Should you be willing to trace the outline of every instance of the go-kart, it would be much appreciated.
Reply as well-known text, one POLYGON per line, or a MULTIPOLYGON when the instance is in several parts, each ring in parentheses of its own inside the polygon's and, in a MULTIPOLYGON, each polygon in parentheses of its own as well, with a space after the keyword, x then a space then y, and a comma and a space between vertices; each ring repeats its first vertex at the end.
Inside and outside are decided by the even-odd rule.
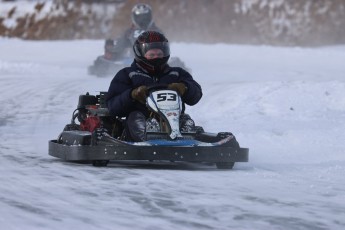
POLYGON ((183 104, 181 98, 177 92, 170 90, 165 86, 159 86, 149 87, 149 94, 146 100, 146 106, 153 112, 146 124, 146 140, 139 142, 128 141, 125 126, 126 120, 123 118, 110 116, 105 102, 106 96, 106 92, 100 92, 97 96, 87 94, 79 96, 79 101, 77 109, 73 112, 71 123, 66 125, 62 133, 54 140, 49 140, 49 155, 68 161, 76 162, 91 163, 95 166, 106 166, 111 161, 131 160, 136 161, 163 161, 178 162, 215 163, 218 169, 232 169, 236 162, 248 162, 249 149, 240 147, 234 135, 229 132, 210 133, 204 131, 203 127, 193 125, 186 128, 181 126, 181 119, 187 115, 183 113, 183 104))

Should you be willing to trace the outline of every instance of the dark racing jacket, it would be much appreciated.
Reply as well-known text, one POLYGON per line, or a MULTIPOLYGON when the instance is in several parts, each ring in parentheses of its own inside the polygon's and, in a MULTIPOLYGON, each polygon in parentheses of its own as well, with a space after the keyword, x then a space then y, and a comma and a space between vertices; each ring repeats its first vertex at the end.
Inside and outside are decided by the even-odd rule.
POLYGON ((155 76, 150 75, 144 70, 134 61, 131 65, 132 66, 121 69, 114 77, 110 85, 107 96, 107 103, 109 111, 112 116, 127 117, 130 112, 138 110, 142 112, 147 116, 149 115, 149 111, 145 105, 131 98, 131 91, 136 88, 143 85, 150 86, 157 84, 166 84, 183 82, 187 86, 187 90, 182 97, 182 101, 188 105, 195 105, 202 98, 202 91, 201 87, 192 77, 187 71, 179 67, 172 67, 168 66, 162 74, 155 76))

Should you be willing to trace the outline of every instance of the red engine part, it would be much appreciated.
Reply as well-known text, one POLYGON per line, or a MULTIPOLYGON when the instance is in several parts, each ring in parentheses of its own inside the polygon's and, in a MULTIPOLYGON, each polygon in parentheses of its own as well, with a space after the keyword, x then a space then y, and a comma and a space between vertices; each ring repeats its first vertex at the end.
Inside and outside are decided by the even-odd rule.
POLYGON ((100 127, 101 123, 101 121, 99 117, 95 116, 90 116, 85 119, 85 120, 80 123, 80 127, 82 131, 87 131, 92 132, 96 129, 100 127))

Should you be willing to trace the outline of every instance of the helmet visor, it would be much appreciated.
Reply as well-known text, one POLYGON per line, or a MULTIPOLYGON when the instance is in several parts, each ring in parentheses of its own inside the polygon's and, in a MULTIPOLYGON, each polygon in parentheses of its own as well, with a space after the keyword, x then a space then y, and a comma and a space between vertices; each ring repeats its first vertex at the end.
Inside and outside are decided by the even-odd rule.
POLYGON ((170 55, 170 50, 169 43, 167 42, 154 42, 150 43, 144 43, 138 44, 136 45, 139 50, 140 50, 141 56, 145 57, 145 55, 149 55, 152 51, 153 50, 158 50, 162 51, 157 53, 159 53, 159 56, 154 58, 162 58, 166 57, 170 55))

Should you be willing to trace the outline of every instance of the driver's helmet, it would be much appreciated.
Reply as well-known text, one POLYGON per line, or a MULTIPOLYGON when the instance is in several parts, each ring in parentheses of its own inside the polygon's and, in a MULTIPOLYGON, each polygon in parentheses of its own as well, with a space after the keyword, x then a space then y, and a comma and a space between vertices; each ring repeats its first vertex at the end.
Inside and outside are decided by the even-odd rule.
POLYGON ((133 24, 139 28, 147 30, 145 29, 147 29, 151 26, 153 22, 152 17, 152 9, 149 5, 141 3, 137 4, 132 8, 132 13, 131 15, 133 24))
POLYGON ((167 39, 163 34, 156 31, 145 31, 137 38, 133 46, 133 50, 135 55, 136 62, 140 64, 143 68, 150 72, 156 73, 162 71, 166 65, 170 56, 170 50, 169 43, 167 39), (154 49, 159 49, 162 51, 160 57, 156 57, 153 59, 148 59, 144 56, 148 51, 154 49))
POLYGON ((104 47, 105 51, 112 52, 114 48, 115 44, 114 45, 114 40, 110 39, 106 39, 105 42, 105 43, 104 47))
POLYGON ((104 50, 104 58, 110 60, 114 59, 116 55, 115 44, 114 45, 114 40, 110 39, 108 39, 105 41, 104 50))

